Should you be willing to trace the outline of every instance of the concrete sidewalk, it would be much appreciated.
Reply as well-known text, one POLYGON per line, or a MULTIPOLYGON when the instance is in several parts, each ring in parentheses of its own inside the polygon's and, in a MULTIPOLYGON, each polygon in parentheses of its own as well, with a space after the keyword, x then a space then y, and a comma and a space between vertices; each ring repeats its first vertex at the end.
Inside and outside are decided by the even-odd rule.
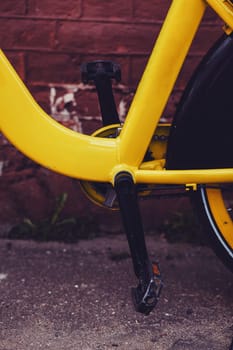
POLYGON ((228 350, 233 334, 233 278, 231 273, 227 271, 208 248, 191 246, 182 244, 170 245, 166 242, 149 237, 148 244, 152 259, 156 251, 159 258, 165 283, 159 303, 156 309, 147 317, 135 312, 131 302, 130 289, 136 282, 133 274, 126 242, 123 235, 112 238, 104 238, 85 241, 72 245, 53 243, 40 243, 25 241, 0 241, 0 350, 52 349, 57 350, 91 350, 120 349, 141 350, 148 349, 165 350, 169 349, 228 350))

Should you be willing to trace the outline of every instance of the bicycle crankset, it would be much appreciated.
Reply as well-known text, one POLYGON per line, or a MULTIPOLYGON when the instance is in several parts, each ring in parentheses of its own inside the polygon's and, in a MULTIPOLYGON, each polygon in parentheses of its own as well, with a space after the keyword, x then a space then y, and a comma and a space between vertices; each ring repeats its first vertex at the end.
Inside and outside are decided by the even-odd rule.
MULTIPOLYGON (((116 193, 114 189, 110 183, 95 182, 87 181, 80 181, 80 184, 83 191, 90 200, 96 204, 113 210, 118 210, 119 208, 116 193)), ((157 161, 165 158, 167 143, 169 132, 170 124, 159 124, 149 146, 143 161, 142 166, 146 170, 147 165, 151 168, 157 161)), ((120 133, 122 128, 122 124, 117 124, 113 125, 108 125, 96 131, 91 135, 97 137, 112 138, 116 138, 120 133)), ((152 191, 152 186, 148 184, 141 185, 137 185, 137 189, 139 197, 149 197, 152 191)))

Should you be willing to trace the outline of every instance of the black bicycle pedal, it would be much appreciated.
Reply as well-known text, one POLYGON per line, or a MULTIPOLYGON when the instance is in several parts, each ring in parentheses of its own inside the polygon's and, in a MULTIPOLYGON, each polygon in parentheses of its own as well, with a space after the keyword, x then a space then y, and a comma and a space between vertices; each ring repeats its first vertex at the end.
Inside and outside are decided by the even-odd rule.
POLYGON ((142 279, 139 280, 139 284, 136 288, 132 288, 132 297, 133 301, 136 311, 144 314, 147 315, 153 310, 157 303, 159 299, 163 284, 159 267, 157 263, 153 263, 152 267, 153 273, 149 282, 146 283, 146 281, 142 279))
POLYGON ((100 77, 108 77, 109 79, 113 79, 117 82, 121 82, 121 72, 120 65, 114 62, 110 61, 100 60, 96 60, 98 61, 87 62, 82 64, 81 67, 81 79, 84 84, 86 84, 91 81, 94 81, 100 77))

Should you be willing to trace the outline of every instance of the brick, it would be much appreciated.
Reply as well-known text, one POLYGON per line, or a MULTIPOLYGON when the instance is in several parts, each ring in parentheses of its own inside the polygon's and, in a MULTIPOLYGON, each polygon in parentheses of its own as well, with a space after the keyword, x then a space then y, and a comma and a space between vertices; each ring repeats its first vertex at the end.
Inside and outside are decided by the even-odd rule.
MULTIPOLYGON (((41 53, 29 52, 27 55, 27 80, 30 82, 57 83, 67 83, 75 84, 81 82, 81 76, 80 71, 81 63, 95 60, 100 59, 97 55, 89 56, 84 56, 80 57, 78 54, 74 54, 48 53, 41 53)), ((129 76, 129 60, 127 57, 102 55, 101 59, 106 60, 111 60, 116 62, 121 65, 122 73, 122 82, 127 84, 129 76)))
POLYGON ((49 89, 48 85, 32 86, 34 85, 28 84, 27 83, 27 87, 32 95, 36 101, 46 113, 50 114, 50 108, 49 93, 49 89))
POLYGON ((208 50, 214 43, 222 34, 223 32, 221 26, 218 25, 214 26, 209 26, 201 25, 192 44, 190 52, 193 53, 201 53, 204 55, 208 50))
POLYGON ((29 0, 29 15, 35 15, 41 17, 45 16, 46 17, 54 17, 73 18, 77 18, 80 16, 81 12, 81 0, 68 0, 64 1, 60 0, 50 0, 49 2, 46 0, 29 0))
POLYGON ((42 168, 38 173, 37 178, 39 181, 41 186, 47 188, 49 191, 49 196, 51 200, 51 207, 49 213, 47 213, 47 217, 51 215, 54 211, 56 206, 56 199, 63 193, 67 193, 68 195, 67 199, 60 215, 59 214, 59 218, 66 217, 74 216, 80 215, 80 211, 84 209, 83 204, 85 207, 87 201, 85 198, 80 201, 80 196, 84 198, 84 194, 80 194, 80 189, 78 181, 72 180, 69 178, 64 176, 42 168))
POLYGON ((132 1, 119 0, 117 1, 101 0, 103 1, 95 0, 84 0, 83 3, 83 17, 96 18, 102 18, 105 20, 111 21, 117 19, 126 19, 132 16, 132 1))
POLYGON ((159 28, 155 25, 134 25, 110 23, 85 23, 81 22, 77 23, 61 22, 58 31, 58 48, 62 50, 72 50, 73 52, 86 53, 93 53, 101 55, 106 54, 126 54, 131 53, 146 52, 150 51, 154 41, 154 39, 158 33, 159 28))
POLYGON ((213 10, 212 8, 208 7, 205 13, 203 20, 205 22, 221 22, 221 21, 218 16, 213 10))
POLYGON ((84 91, 78 91, 75 96, 77 104, 77 111, 78 115, 83 116, 99 116, 100 114, 99 108, 97 95, 95 91, 91 91, 93 92, 82 90, 84 91))
MULTIPOLYGON (((95 116, 93 117, 98 117, 101 115, 96 91, 95 90, 91 91, 79 90, 76 94, 75 96, 77 104, 77 114, 80 116, 85 118, 86 116, 90 117, 95 116)), ((113 86, 113 92, 115 100, 116 105, 117 109, 121 100, 126 97, 127 99, 127 94, 123 93, 117 86, 113 86)))
POLYGON ((101 120, 96 120, 97 119, 93 120, 83 120, 82 122, 83 132, 88 135, 89 135, 93 134, 96 130, 100 129, 102 126, 101 120))
POLYGON ((142 20, 148 19, 156 21, 160 20, 160 21, 164 19, 166 15, 171 2, 170 0, 162 0, 164 1, 158 0, 153 0, 155 1, 148 0, 144 1, 138 0, 134 0, 134 14, 137 19, 142 20))
POLYGON ((81 60, 78 55, 66 54, 57 54, 55 52, 51 53, 29 53, 27 61, 27 77, 28 81, 33 82, 59 83, 77 83, 80 79, 80 70, 81 60))
POLYGON ((132 58, 131 69, 130 85, 133 86, 137 86, 140 80, 147 63, 149 56, 149 55, 141 57, 137 57, 137 56, 132 58))
POLYGON ((166 118, 167 119, 172 119, 174 117, 176 110, 177 107, 180 100, 182 94, 181 91, 177 90, 175 90, 171 95, 168 100, 168 102, 162 115, 162 117, 166 118))
POLYGON ((179 90, 183 90, 184 89, 195 70, 202 58, 202 56, 193 56, 189 55, 185 61, 180 73, 178 79, 176 83, 175 88, 179 90))
POLYGON ((34 48, 51 48, 54 46, 55 22, 50 22, 41 20, 39 21, 23 19, 16 20, 12 19, 6 19, 0 18, 0 26, 1 46, 3 49, 22 48, 27 48, 25 49, 34 48))
MULTIPOLYGON (((9 220, 11 220, 11 223, 15 223, 18 218, 17 217, 17 206, 15 205, 15 201, 10 194, 8 188, 4 185, 6 184, 2 184, 0 190, 0 199, 1 207, 0 214, 1 232, 3 228, 4 227, 2 227, 4 223, 9 223, 9 220)), ((6 231, 8 232, 11 225, 9 227, 7 224, 6 231)))
POLYGON ((0 14, 5 16, 6 15, 24 15, 26 11, 25 4, 25 0, 9 0, 5 1, 1 1, 0 4, 0 14))
POLYGON ((40 220, 45 218, 50 210, 51 200, 44 189, 37 180, 36 178, 31 178, 11 185, 11 192, 15 199, 18 208, 18 212, 24 217, 29 218, 32 220, 40 220))
POLYGON ((6 55, 10 62, 13 66, 23 81, 24 79, 25 81, 25 54, 22 52, 5 52, 6 55))

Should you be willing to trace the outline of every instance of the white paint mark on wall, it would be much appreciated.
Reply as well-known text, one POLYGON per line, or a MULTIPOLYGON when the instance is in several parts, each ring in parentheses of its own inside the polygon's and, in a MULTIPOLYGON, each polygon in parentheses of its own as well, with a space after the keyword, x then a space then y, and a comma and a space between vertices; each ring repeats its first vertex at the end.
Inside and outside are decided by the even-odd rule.
POLYGON ((3 173, 4 161, 0 161, 0 175, 1 177, 3 173))
POLYGON ((4 273, 0 273, 0 282, 6 279, 8 275, 4 273))
POLYGON ((122 122, 125 117, 127 113, 127 102, 123 99, 121 99, 120 103, 119 101, 118 111, 119 117, 122 122))
POLYGON ((79 90, 77 86, 67 86, 66 91, 63 95, 59 96, 57 96, 57 91, 55 87, 51 87, 50 90, 50 101, 51 115, 58 121, 69 127, 74 130, 80 132, 82 132, 82 124, 77 113, 75 109, 74 109, 77 105, 75 97, 75 93, 79 90))
MULTIPOLYGON (((94 85, 80 83, 75 85, 65 84, 50 85, 50 102, 51 114, 56 120, 60 122, 64 125, 78 132, 83 132, 82 122, 86 121, 95 120, 102 120, 100 115, 97 116, 79 115, 76 108, 79 104, 78 97, 78 92, 85 91, 96 93, 94 85)), ((122 97, 117 107, 120 119, 123 122, 125 118, 134 93, 129 87, 122 84, 119 84, 114 88, 116 93, 121 94, 122 97)))

